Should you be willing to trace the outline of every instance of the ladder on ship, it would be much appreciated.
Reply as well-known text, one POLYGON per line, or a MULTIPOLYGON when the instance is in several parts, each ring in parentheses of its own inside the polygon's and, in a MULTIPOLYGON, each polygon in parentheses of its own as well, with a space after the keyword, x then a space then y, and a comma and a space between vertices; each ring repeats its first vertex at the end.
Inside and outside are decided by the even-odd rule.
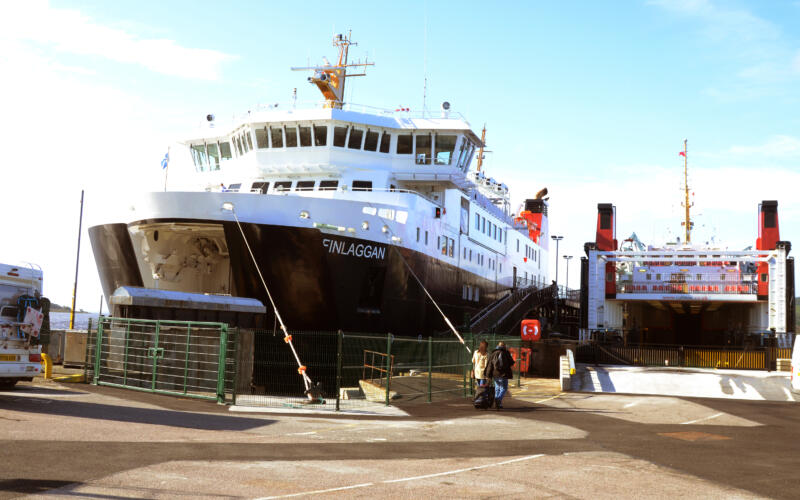
POLYGON ((470 320, 469 329, 474 334, 494 332, 500 334, 509 334, 519 327, 520 322, 534 309, 554 303, 557 293, 555 284, 544 288, 530 287, 515 289, 508 294, 492 303, 480 311, 470 320))

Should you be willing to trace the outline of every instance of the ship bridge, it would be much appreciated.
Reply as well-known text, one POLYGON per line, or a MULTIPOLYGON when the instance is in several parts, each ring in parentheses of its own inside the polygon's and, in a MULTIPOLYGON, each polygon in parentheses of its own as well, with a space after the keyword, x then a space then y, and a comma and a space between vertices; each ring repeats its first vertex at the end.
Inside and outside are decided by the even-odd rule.
POLYGON ((733 251, 728 249, 674 245, 644 250, 639 248, 617 249, 614 220, 616 214, 613 206, 605 204, 598 205, 598 235, 596 241, 585 245, 586 255, 582 260, 583 325, 587 332, 612 331, 626 342, 697 345, 744 345, 761 342, 764 335, 777 333, 779 342, 784 334, 794 331, 794 259, 788 256, 792 246, 788 241, 778 241, 777 224, 777 202, 763 202, 759 208, 759 236, 755 250, 733 251), (773 215, 764 216, 765 210, 771 212, 774 207, 773 215))

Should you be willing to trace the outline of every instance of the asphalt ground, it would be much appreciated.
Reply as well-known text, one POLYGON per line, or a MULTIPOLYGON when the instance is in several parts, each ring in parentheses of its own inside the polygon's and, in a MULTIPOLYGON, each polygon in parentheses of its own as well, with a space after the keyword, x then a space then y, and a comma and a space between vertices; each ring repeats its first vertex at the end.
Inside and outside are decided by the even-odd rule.
POLYGON ((263 498, 267 497, 318 498, 678 498, 800 498, 800 406, 794 403, 572 393, 560 394, 552 380, 535 380, 514 391, 502 410, 477 411, 464 399, 405 406, 408 416, 394 417, 234 413, 215 403, 82 384, 22 383, 17 390, 0 393, 0 498, 263 498))

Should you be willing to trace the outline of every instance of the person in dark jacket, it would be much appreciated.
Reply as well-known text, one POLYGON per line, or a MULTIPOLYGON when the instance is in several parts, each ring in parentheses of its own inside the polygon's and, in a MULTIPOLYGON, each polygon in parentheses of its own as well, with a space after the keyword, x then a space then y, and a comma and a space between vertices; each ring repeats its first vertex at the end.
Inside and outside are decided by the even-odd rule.
POLYGON ((501 341, 492 352, 489 357, 485 372, 487 379, 494 379, 495 389, 495 405, 498 410, 503 408, 502 404, 502 400, 508 388, 508 379, 513 378, 512 367, 515 363, 511 355, 506 348, 505 343, 501 341))

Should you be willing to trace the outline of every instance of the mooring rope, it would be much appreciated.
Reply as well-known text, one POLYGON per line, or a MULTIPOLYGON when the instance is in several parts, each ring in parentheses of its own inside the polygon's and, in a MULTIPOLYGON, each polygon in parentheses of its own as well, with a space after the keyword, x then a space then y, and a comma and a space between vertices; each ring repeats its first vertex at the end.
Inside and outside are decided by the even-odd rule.
POLYGON ((292 342, 292 337, 288 332, 259 267, 234 208, 231 211, 237 224, 260 279, 267 293, 268 297, 284 335, 284 340, 289 346, 295 358, 298 365, 298 372, 303 379, 306 391, 308 391, 312 381, 306 373, 306 366, 302 364, 299 356, 292 342))

